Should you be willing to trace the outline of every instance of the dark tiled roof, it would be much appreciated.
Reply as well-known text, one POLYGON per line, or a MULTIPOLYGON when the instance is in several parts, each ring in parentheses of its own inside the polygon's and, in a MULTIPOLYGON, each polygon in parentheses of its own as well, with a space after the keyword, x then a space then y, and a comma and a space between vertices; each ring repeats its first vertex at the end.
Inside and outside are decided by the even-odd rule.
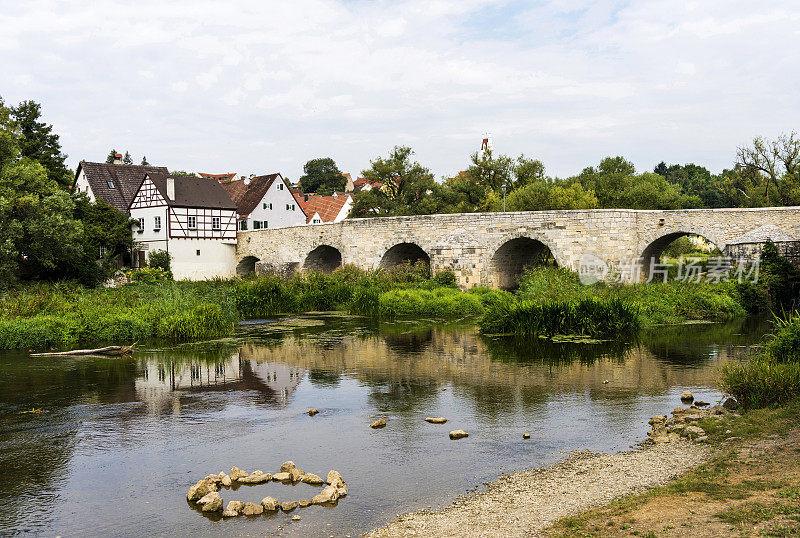
POLYGON ((310 221, 315 213, 319 214, 322 222, 333 222, 349 198, 350 194, 340 193, 335 196, 327 196, 310 194, 306 196, 302 194, 295 196, 301 208, 307 215, 307 223, 310 221))
POLYGON ((257 176, 248 179, 232 181, 220 184, 237 205, 239 215, 249 215, 257 206, 260 203, 267 191, 276 180, 280 181, 284 181, 279 173, 257 176))
POLYGON ((215 180, 184 176, 178 176, 173 178, 175 182, 175 200, 170 199, 167 195, 167 179, 171 177, 168 173, 155 172, 146 174, 154 183, 161 194, 167 201, 168 205, 174 206, 225 209, 236 209, 236 205, 219 182, 215 180))
POLYGON ((122 212, 127 213, 129 207, 143 180, 146 173, 168 173, 167 167, 111 164, 81 161, 76 172, 75 182, 82 170, 96 198, 100 199, 122 212), (108 181, 113 182, 114 188, 109 187, 108 181))

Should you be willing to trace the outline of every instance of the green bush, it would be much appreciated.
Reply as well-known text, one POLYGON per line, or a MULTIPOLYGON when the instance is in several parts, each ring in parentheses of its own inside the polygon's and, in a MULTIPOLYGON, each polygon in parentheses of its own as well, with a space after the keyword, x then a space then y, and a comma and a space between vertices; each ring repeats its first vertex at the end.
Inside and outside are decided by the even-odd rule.
POLYGON ((126 273, 130 282, 140 282, 148 284, 154 284, 173 279, 173 275, 170 271, 166 271, 159 267, 142 267, 144 268, 134 269, 126 273))
POLYGON ((481 315, 483 307, 477 296, 463 293, 455 289, 449 288, 438 288, 434 290, 416 289, 396 289, 380 294, 379 305, 380 316, 387 319, 416 317, 448 319, 481 315))
POLYGON ((159 322, 157 336, 177 340, 186 340, 211 337, 229 334, 234 330, 234 320, 225 315, 220 305, 204 303, 187 312, 176 312, 164 318, 159 322))
POLYGON ((451 270, 447 269, 438 272, 435 274, 433 280, 440 285, 443 286, 453 287, 456 286, 456 276, 451 270))
POLYGON ((44 316, 37 316, 29 318, 0 319, 0 349, 11 349, 44 348, 72 343, 78 340, 79 326, 77 320, 68 317, 44 316))
POLYGON ((149 267, 160 269, 166 273, 171 272, 171 264, 172 256, 168 251, 162 250, 155 250, 157 251, 152 251, 148 254, 147 263, 149 267))

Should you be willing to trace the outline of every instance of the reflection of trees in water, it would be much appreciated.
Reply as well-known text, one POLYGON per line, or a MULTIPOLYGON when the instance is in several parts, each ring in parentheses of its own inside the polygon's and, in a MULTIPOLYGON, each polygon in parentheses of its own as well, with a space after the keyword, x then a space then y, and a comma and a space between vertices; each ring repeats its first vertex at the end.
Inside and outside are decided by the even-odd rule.
POLYGON ((429 407, 431 403, 435 402, 441 390, 439 384, 431 380, 402 379, 396 381, 388 380, 367 382, 371 389, 368 399, 372 405, 385 412, 401 413, 418 411, 429 407))
POLYGON ((604 359, 610 359, 614 361, 624 361, 626 352, 635 344, 623 341, 606 341, 594 343, 562 342, 555 342, 549 339, 517 337, 512 336, 494 337, 481 336, 481 340, 485 345, 492 360, 508 363, 531 364, 548 364, 556 365, 578 361, 585 364, 591 364, 597 360, 604 359))
POLYGON ((642 343, 656 358, 669 364, 686 366, 700 365, 722 353, 732 356, 749 353, 747 347, 759 343, 768 329, 769 323, 763 318, 744 318, 725 323, 684 325, 652 328, 643 332, 641 336, 642 343))
POLYGON ((308 380, 314 385, 320 387, 327 387, 334 388, 339 386, 342 377, 342 373, 327 370, 315 369, 308 370, 308 380))
POLYGON ((105 403, 126 402, 135 400, 134 383, 136 372, 135 360, 126 359, 40 359, 33 365, 28 357, 4 357, 3 366, 5 379, 0 384, 0 406, 3 410, 0 425, 5 437, 0 443, 0 480, 4 502, 0 504, 0 528, 14 528, 19 525, 20 513, 26 513, 37 524, 45 526, 50 503, 55 502, 52 492, 58 481, 65 478, 67 468, 76 445, 75 437, 80 428, 80 416, 69 408, 89 401, 105 403), (40 414, 21 414, 21 411, 41 408, 45 411, 40 414))
POLYGON ((423 351, 427 348, 433 337, 433 329, 429 327, 427 328, 401 331, 390 331, 385 328, 380 332, 381 336, 391 350, 403 353, 418 353, 423 351))

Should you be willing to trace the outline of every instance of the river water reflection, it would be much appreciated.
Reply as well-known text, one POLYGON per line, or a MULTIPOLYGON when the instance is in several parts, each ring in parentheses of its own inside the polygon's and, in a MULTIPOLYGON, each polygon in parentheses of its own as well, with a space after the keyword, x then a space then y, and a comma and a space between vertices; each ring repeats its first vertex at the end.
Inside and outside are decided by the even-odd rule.
MULTIPOLYGON (((507 471, 550 464, 574 448, 618 452, 645 438, 648 417, 671 410, 687 387, 706 402, 720 397, 714 387, 720 361, 743 354, 764 332, 764 325, 748 322, 663 328, 641 336, 636 343, 610 344, 548 343, 480 337, 472 326, 428 327, 398 323, 374 327, 359 319, 320 315, 244 327, 236 339, 167 348, 154 346, 131 359, 32 359, 22 354, 0 354, 0 533, 44 533, 50 535, 265 535, 281 530, 284 535, 353 536, 388 521, 399 512, 447 503, 464 490, 507 471), (280 513, 252 519, 219 520, 196 513, 184 500, 187 488, 203 476, 236 467, 273 472, 289 458, 305 471, 324 476, 331 468, 342 472, 351 493, 334 507, 298 509, 299 523, 280 513), (373 416, 387 416, 388 427, 378 431, 368 428, 373 416), (465 429, 471 437, 450 442, 450 429, 465 429), (447 425, 426 424, 425 416, 446 416, 447 425), (321 410, 316 417, 307 416, 309 406, 321 410), (23 413, 41 407, 43 413, 23 413)), ((221 491, 224 500, 258 501, 268 494, 285 501, 312 497, 319 488, 270 484, 221 491)))

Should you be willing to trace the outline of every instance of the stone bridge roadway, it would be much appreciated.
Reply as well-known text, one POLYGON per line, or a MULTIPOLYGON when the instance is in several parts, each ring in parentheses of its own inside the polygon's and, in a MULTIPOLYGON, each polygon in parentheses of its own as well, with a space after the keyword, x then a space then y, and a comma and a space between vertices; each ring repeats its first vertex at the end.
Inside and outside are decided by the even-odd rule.
POLYGON ((800 206, 745 209, 640 210, 612 209, 458 214, 451 214, 345 220, 339 223, 243 232, 239 232, 237 247, 237 270, 240 274, 254 271, 258 261, 263 269, 287 272, 302 269, 331 270, 343 264, 352 264, 365 269, 390 266, 406 261, 426 260, 434 272, 448 267, 454 272, 461 288, 483 285, 504 288, 512 287, 518 275, 527 266, 550 254, 559 266, 577 269, 583 254, 592 254, 612 267, 634 259, 643 259, 643 273, 647 274, 650 260, 658 258, 665 247, 680 236, 694 234, 704 237, 722 250, 745 234, 766 225, 779 228, 789 236, 800 237, 800 206))

